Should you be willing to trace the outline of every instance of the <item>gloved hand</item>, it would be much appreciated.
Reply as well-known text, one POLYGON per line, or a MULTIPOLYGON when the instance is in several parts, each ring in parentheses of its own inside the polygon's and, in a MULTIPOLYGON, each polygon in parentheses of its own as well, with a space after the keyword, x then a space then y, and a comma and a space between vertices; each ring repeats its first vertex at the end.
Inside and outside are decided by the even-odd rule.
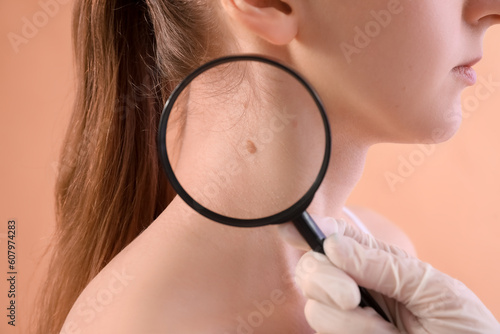
MULTIPOLYGON (((373 333, 429 333, 436 334, 451 333, 455 334, 470 333, 492 334, 500 332, 500 324, 474 293, 462 283, 443 273, 396 247, 377 240, 372 236, 359 231, 344 221, 331 218, 321 218, 314 216, 315 221, 329 219, 321 224, 330 224, 336 232, 327 237, 324 243, 325 255, 311 251, 303 255, 297 266, 295 279, 308 300, 305 309, 305 316, 311 327, 321 334, 334 333, 373 333), (386 311, 393 324, 386 322, 372 308, 359 308, 360 296, 358 285, 365 287, 386 311)), ((290 222, 279 227, 280 233, 287 242, 298 248, 311 249, 290 222)))

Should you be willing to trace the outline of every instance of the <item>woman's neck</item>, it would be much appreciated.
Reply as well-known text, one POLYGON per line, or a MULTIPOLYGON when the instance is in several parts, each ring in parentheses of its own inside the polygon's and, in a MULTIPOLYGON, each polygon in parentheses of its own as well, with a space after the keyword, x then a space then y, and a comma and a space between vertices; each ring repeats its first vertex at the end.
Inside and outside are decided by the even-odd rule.
MULTIPOLYGON (((230 295, 239 294, 242 303, 265 297, 274 289, 278 289, 289 294, 292 301, 300 297, 293 282, 295 267, 299 259, 304 253, 289 246, 280 239, 276 226, 267 226, 255 228, 239 228, 216 223, 200 215, 187 206, 180 198, 176 197, 165 212, 167 216, 162 221, 164 228, 171 231, 168 242, 178 243, 179 248, 198 254, 205 261, 218 263, 207 267, 208 272, 201 273, 205 279, 213 280, 213 288, 221 291, 221 299, 233 300, 230 295)), ((334 136, 331 164, 327 174, 309 209, 310 213, 338 218, 342 218, 342 209, 346 200, 362 173, 367 149, 344 142, 334 136)), ((320 225, 320 227, 327 236, 329 226, 320 225)), ((193 273, 200 269, 192 267, 193 273)))
MULTIPOLYGON (((201 306, 210 308, 210 314, 220 314, 220 319, 211 319, 218 333, 230 333, 245 332, 244 328, 254 329, 248 320, 252 317, 262 317, 257 330, 253 333, 314 333, 304 318, 304 308, 307 300, 294 282, 295 268, 304 251, 296 249, 282 241, 275 225, 252 228, 239 228, 216 223, 198 214, 190 208, 177 196, 157 221, 160 233, 156 233, 168 247, 164 254, 166 262, 173 261, 182 263, 183 273, 175 289, 185 291, 190 295, 196 295, 196 306, 188 303, 183 306, 196 312, 201 306)), ((363 167, 364 159, 363 152, 351 149, 344 151, 334 150, 330 169, 308 212, 340 218, 345 200, 356 183, 363 167)), ((325 235, 330 234, 329 227, 318 223, 325 235)))
POLYGON ((329 167, 327 173, 310 206, 308 212, 322 216, 328 216, 336 218, 341 218, 342 214, 342 210, 350 194, 361 177, 363 172, 369 145, 359 144, 337 131, 332 134, 332 150, 329 167))

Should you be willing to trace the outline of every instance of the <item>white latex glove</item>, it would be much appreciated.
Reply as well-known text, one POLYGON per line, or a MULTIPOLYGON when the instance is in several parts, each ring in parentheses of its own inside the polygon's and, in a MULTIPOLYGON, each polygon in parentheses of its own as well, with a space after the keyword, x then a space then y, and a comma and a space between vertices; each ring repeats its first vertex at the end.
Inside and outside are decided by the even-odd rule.
MULTIPOLYGON (((332 218, 321 218, 314 216, 315 221, 327 219, 318 226, 329 224, 338 232, 328 236, 324 243, 325 255, 311 251, 303 255, 297 266, 295 279, 308 300, 305 309, 305 316, 311 327, 321 334, 338 333, 374 333, 430 333, 434 334, 449 333, 457 334, 468 333, 476 333, 487 334, 500 333, 500 324, 474 293, 459 281, 437 270, 427 263, 421 261, 398 248, 377 240, 372 236, 359 231, 342 220, 336 220, 332 218), (384 321, 372 308, 359 308, 360 296, 358 285, 367 288, 377 301, 383 300, 388 307, 388 315, 393 324, 384 321)), ((279 227, 280 233, 287 242, 298 248, 310 249, 292 224, 288 223, 279 227)))

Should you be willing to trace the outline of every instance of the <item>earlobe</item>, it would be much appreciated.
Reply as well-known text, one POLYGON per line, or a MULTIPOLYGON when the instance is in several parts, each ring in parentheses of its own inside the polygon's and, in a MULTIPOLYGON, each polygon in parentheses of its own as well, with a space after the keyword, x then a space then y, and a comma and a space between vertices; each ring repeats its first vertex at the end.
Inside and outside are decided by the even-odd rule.
POLYGON ((222 0, 223 5, 232 19, 253 33, 272 44, 277 45, 285 45, 289 43, 296 37, 298 30, 298 25, 297 18, 289 3, 279 0, 222 0))

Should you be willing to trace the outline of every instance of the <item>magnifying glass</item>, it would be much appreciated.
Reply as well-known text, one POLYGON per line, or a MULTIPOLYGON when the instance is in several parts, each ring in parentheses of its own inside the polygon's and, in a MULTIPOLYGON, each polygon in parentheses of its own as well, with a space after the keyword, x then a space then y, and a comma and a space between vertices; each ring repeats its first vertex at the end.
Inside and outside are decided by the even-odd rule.
MULTIPOLYGON (((181 198, 198 213, 216 222, 238 227, 255 227, 292 221, 313 250, 324 254, 323 243, 325 237, 306 210, 326 174, 331 152, 331 136, 329 123, 321 100, 311 85, 297 72, 272 59, 255 55, 236 55, 217 59, 203 65, 190 74, 176 87, 167 101, 161 116, 157 140, 160 159, 171 184, 181 198)), ((388 317, 365 288, 360 287, 362 307, 370 306, 388 322, 388 317)))

